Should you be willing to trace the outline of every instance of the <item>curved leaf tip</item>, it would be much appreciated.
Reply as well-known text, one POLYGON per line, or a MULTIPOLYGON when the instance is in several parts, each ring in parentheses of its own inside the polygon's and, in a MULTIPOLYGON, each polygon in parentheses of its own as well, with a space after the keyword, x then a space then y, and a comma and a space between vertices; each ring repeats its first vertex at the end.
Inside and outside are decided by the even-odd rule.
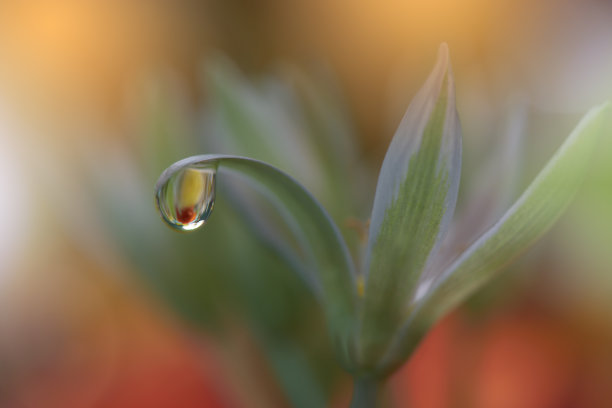
MULTIPOLYGON (((248 158, 226 155, 203 155, 186 158, 173 164, 162 173, 156 186, 157 191, 163 188, 169 180, 189 168, 212 167, 220 174, 224 171, 237 174, 244 178, 268 197, 288 224, 301 246, 306 267, 313 275, 321 291, 320 295, 327 317, 330 329, 344 359, 347 360, 346 355, 351 352, 355 312, 356 292, 354 277, 354 266, 346 245, 338 229, 325 210, 311 194, 298 182, 290 176, 275 167, 263 162, 248 158)), ((222 182, 220 176, 218 183, 222 182)))

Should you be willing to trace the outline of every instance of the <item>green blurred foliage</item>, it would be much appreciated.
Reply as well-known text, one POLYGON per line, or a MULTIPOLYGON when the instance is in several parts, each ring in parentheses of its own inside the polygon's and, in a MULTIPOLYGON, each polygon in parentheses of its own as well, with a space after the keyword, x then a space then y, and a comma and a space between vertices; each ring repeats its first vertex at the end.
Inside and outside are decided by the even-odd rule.
POLYGON ((321 406, 330 398, 331 386, 340 374, 329 344, 320 308, 306 284, 279 253, 279 249, 272 238, 287 235, 266 202, 250 195, 243 198, 245 185, 238 185, 239 190, 219 186, 215 210, 206 228, 194 234, 179 234, 163 225, 152 203, 153 190, 148 189, 163 169, 178 158, 197 153, 224 152, 251 156, 277 165, 312 188, 319 199, 327 205, 354 249, 360 246, 360 234, 346 225, 347 216, 362 214, 364 205, 354 198, 361 195, 353 191, 368 185, 368 175, 363 169, 356 170, 356 155, 353 149, 353 136, 334 94, 325 90, 312 79, 296 72, 287 73, 285 82, 271 77, 257 84, 250 83, 228 61, 220 60, 205 73, 208 92, 205 108, 189 112, 178 88, 168 87, 169 83, 153 82, 146 90, 145 110, 134 116, 140 121, 130 149, 121 146, 115 151, 106 152, 113 160, 92 166, 90 188, 104 221, 119 250, 125 253, 145 280, 182 316, 196 325, 223 337, 225 324, 235 318, 247 324, 270 363, 293 406, 321 406), (355 186, 346 180, 356 180, 355 186))

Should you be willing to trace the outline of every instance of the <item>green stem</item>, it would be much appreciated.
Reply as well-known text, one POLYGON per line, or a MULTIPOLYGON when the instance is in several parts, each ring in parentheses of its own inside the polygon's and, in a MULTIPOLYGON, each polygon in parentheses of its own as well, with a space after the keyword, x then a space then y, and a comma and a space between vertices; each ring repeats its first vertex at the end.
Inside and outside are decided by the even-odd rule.
POLYGON ((357 378, 354 382, 353 395, 350 408, 375 408, 378 406, 379 394, 383 385, 379 381, 373 378, 357 378))

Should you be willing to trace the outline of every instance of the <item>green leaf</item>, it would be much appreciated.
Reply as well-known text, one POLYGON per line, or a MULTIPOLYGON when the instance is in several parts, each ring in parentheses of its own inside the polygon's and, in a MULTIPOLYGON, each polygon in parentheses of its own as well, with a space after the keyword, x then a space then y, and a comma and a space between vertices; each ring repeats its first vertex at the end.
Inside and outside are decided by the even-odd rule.
POLYGON ((391 351, 389 361, 402 361, 411 353, 423 334, 430 326, 492 278, 513 259, 524 251, 538 238, 548 230, 563 212, 582 183, 584 176, 597 141, 604 128, 603 124, 610 110, 608 103, 590 110, 528 188, 497 223, 483 234, 444 271, 439 279, 415 307, 400 336, 397 346, 399 350, 391 351))
POLYGON ((291 174, 299 175, 299 179, 312 191, 319 193, 322 189, 320 185, 324 178, 319 165, 321 161, 303 123, 301 108, 294 93, 284 84, 278 80, 270 78, 257 84, 248 81, 233 64, 220 58, 213 64, 209 65, 206 74, 207 89, 210 94, 209 124, 212 128, 208 136, 210 144, 218 152, 228 152, 257 159, 271 164, 291 174))
POLYGON ((515 257, 521 253, 550 228, 566 208, 581 184, 605 117, 609 110, 607 103, 588 112, 576 128, 528 188, 499 221, 479 238, 445 271, 426 305, 425 309, 430 308, 435 317, 440 316, 453 307, 487 281, 498 271, 515 257))
MULTIPOLYGON (((511 106, 498 144, 485 163, 477 168, 470 178, 472 182, 468 187, 463 182, 463 201, 466 205, 461 209, 459 205, 450 228, 441 241, 439 250, 422 275, 412 300, 421 297, 436 277, 440 275, 449 264, 479 236, 493 225, 505 212, 509 208, 520 192, 517 187, 521 168, 523 163, 524 139, 524 132, 527 116, 526 104, 521 100, 516 100, 511 106)), ((464 170, 464 181, 466 175, 464 170)))
POLYGON ((448 48, 444 43, 440 48, 437 64, 423 87, 411 103, 391 143, 381 169, 372 214, 366 260, 367 270, 361 337, 361 360, 366 366, 368 361, 374 361, 403 319, 404 306, 414 289, 421 273, 440 238, 448 228, 455 206, 460 175, 461 157, 461 133, 454 97, 454 81, 449 61, 448 48))
POLYGON ((266 163, 252 159, 226 155, 201 155, 187 158, 173 164, 163 172, 157 183, 156 190, 166 183, 173 175, 187 167, 195 165, 205 165, 216 166, 218 172, 217 183, 222 183, 226 172, 242 177, 268 197, 275 206, 301 244, 309 269, 314 275, 321 289, 320 295, 333 339, 343 361, 348 363, 353 359, 349 358, 352 348, 350 344, 353 334, 356 301, 355 296, 354 266, 346 245, 337 228, 326 212, 312 195, 293 178, 280 170, 266 163))
MULTIPOLYGON (((365 180, 364 176, 347 165, 355 160, 355 153, 348 145, 349 130, 337 106, 329 95, 323 93, 315 86, 316 82, 295 71, 291 71, 299 88, 289 82, 273 78, 264 78, 257 81, 249 80, 230 62, 220 58, 207 66, 206 81, 210 108, 207 112, 204 123, 207 127, 206 147, 210 151, 246 156, 269 163, 294 176, 318 197, 340 227, 351 248, 359 246, 358 235, 344 225, 344 221, 355 214, 355 195, 346 181, 349 174, 356 179, 365 180)), ((264 238, 271 248, 287 259, 291 258, 280 243, 287 238, 285 233, 271 224, 264 238)), ((255 224, 263 211, 260 206, 249 212, 238 209, 249 224, 255 224), (248 221, 247 216, 254 211, 258 217, 248 221)), ((237 191, 235 196, 240 198, 241 192, 237 191)), ((232 200, 235 206, 241 201, 232 200)), ((253 229, 256 234, 262 229, 253 229)))

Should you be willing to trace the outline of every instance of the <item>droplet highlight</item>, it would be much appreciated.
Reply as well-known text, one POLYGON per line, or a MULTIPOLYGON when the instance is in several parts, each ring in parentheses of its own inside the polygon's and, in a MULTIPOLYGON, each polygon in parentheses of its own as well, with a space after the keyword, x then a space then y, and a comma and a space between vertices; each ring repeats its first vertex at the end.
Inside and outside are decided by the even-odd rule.
POLYGON ((165 222, 175 229, 183 231, 192 231, 204 225, 209 218, 213 210, 215 199, 215 189, 216 167, 192 165, 178 170, 167 179, 163 184, 159 186, 156 195, 157 206, 165 222))

